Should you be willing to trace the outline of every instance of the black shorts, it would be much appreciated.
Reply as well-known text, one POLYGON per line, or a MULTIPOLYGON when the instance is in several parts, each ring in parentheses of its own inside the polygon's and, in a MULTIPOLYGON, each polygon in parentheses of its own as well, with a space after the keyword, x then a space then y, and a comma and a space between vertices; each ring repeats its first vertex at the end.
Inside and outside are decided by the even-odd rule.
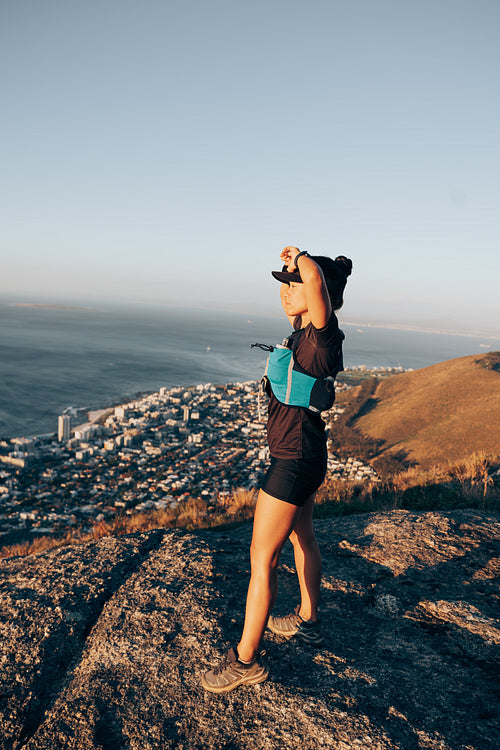
POLYGON ((326 452, 310 458, 294 459, 283 459, 271 457, 271 462, 262 484, 262 490, 273 497, 297 506, 302 507, 311 495, 315 493, 323 482, 326 474, 327 464, 327 456, 326 452))

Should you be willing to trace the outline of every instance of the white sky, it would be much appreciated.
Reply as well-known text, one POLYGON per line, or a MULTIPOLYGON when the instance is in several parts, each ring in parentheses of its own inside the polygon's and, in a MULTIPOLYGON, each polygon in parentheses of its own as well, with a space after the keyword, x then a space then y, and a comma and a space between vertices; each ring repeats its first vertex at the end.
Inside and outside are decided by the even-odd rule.
POLYGON ((500 162, 499 36, 500 3, 496 0, 310 0, 306 3, 293 0, 182 0, 4 0, 0 6, 1 121, 0 236, 0 295, 22 297, 24 301, 58 296, 67 300, 90 297, 212 306, 256 314, 279 310, 277 283, 270 276, 283 246, 293 244, 318 254, 351 256, 354 266, 344 309, 344 319, 500 333, 500 296, 498 289, 500 162))

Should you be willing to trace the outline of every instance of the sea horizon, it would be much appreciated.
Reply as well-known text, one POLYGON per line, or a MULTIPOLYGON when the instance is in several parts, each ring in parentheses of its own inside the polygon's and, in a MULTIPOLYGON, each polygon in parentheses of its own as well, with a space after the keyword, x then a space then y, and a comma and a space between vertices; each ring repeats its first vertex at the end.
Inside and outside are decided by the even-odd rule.
MULTIPOLYGON (((30 298, 30 295, 10 295, 0 294, 0 305, 6 305, 10 307, 88 311, 119 310, 133 311, 147 308, 185 312, 204 312, 216 314, 268 319, 274 318, 283 320, 284 314, 280 305, 265 307, 261 312, 236 310, 231 306, 224 307, 219 303, 203 303, 187 305, 175 302, 152 300, 127 300, 108 298, 68 298, 51 296, 30 298)), ((445 324, 420 324, 410 321, 400 322, 377 317, 369 318, 361 316, 354 317, 348 316, 344 318, 341 309, 337 314, 344 325, 439 334, 497 340, 500 347, 500 328, 474 327, 463 329, 445 324)))

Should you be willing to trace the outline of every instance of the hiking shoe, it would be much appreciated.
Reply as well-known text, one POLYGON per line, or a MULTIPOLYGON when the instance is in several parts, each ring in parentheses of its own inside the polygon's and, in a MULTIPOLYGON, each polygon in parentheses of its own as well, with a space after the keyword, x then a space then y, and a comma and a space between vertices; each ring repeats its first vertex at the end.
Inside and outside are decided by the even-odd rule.
POLYGON ((317 646, 323 644, 323 638, 321 632, 321 625, 320 620, 314 621, 306 621, 299 615, 300 605, 298 604, 293 613, 283 617, 276 617, 270 616, 268 620, 267 627, 274 633, 289 638, 294 637, 306 643, 317 646))
POLYGON ((246 665, 239 661, 237 655, 235 648, 231 648, 224 656, 219 665, 212 670, 206 672, 202 675, 201 682, 204 689, 210 692, 217 693, 228 692, 243 684, 256 684, 262 682, 267 679, 269 673, 267 668, 256 658, 250 665, 246 665))

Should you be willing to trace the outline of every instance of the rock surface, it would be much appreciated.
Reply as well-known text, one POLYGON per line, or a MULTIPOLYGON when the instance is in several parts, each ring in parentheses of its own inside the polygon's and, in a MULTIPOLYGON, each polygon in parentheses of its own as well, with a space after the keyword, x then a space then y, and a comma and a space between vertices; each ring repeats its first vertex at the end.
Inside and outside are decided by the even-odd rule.
MULTIPOLYGON (((500 746, 498 659, 500 640, 498 577, 500 566, 499 517, 478 511, 420 512, 397 511, 317 521, 317 534, 323 557, 322 617, 326 644, 319 650, 266 633, 263 644, 271 678, 259 686, 246 686, 226 695, 205 694, 199 683, 199 674, 239 637, 249 573, 248 550, 252 525, 225 532, 158 531, 116 538, 0 562, 0 749, 53 750, 60 749, 157 750, 167 748, 240 749, 312 748, 367 749, 497 750, 500 746)), ((282 555, 277 613, 289 610, 298 601, 291 546, 287 545, 282 555)))

